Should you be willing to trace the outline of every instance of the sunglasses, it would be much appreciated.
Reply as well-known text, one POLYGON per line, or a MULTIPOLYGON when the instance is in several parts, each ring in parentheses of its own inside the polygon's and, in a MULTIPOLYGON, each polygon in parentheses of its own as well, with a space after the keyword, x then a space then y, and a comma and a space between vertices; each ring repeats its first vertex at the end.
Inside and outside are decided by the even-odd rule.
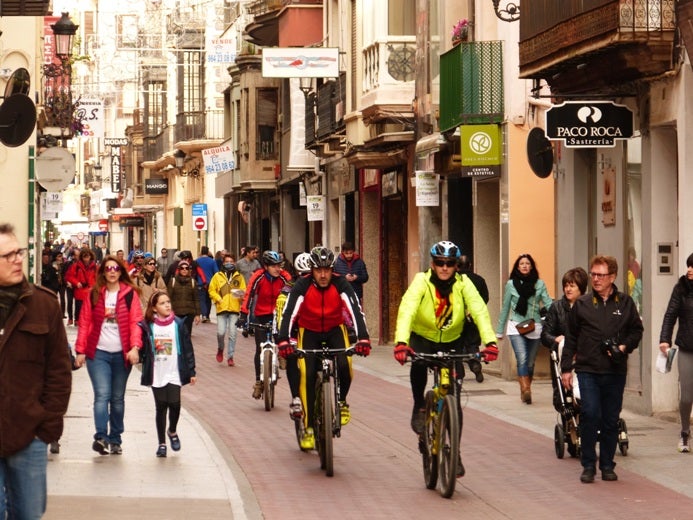
POLYGON ((157 264, 154 262, 146 262, 148 263, 145 265, 153 266, 157 264))
POLYGON ((107 265, 109 266, 105 266, 104 270, 108 272, 118 272, 121 270, 120 266, 116 265, 107 265))
POLYGON ((443 266, 449 267, 453 267, 457 265, 457 261, 455 260, 446 260, 434 259, 433 262, 437 267, 445 267, 443 266))
POLYGON ((191 269, 187 266, 181 266, 180 265, 179 270, 188 270, 191 269))

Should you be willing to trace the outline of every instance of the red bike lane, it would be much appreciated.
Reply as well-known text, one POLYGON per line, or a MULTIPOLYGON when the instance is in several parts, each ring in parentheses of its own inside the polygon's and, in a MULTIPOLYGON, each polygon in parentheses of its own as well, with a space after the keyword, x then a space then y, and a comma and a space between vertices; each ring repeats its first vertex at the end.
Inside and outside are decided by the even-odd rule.
MULTIPOLYGON (((332 514, 351 515, 367 518, 420 518, 432 515, 464 515, 469 518, 530 518, 535 519, 563 517, 573 519, 610 517, 635 519, 662 516, 669 518, 690 518, 693 500, 636 474, 617 467, 619 482, 601 482, 598 474, 595 484, 586 485, 579 483, 580 465, 575 459, 558 460, 553 452, 551 439, 539 434, 469 408, 465 409, 461 452, 467 475, 461 478, 451 499, 443 499, 437 491, 425 489, 416 436, 410 431, 411 396, 406 386, 356 370, 349 398, 353 420, 342 429, 342 437, 334 440, 334 477, 327 477, 320 468, 317 452, 305 453, 299 450, 288 411, 289 393, 285 376, 278 383, 275 409, 266 413, 262 400, 252 400, 254 339, 239 336, 234 368, 216 362, 216 326, 206 324, 195 327, 193 338, 198 368, 198 385, 184 393, 184 406, 206 425, 223 445, 219 450, 232 456, 251 488, 243 491, 254 495, 265 519, 303 519, 332 514)), ((472 399, 483 405, 484 395, 473 395, 472 399)), ((369 358, 356 363, 368 366, 369 358)))

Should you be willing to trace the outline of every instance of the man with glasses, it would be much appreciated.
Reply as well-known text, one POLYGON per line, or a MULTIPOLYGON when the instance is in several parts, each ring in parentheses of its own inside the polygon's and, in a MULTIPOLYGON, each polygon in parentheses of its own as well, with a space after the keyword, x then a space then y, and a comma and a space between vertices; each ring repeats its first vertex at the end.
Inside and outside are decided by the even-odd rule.
MULTIPOLYGON (((480 352, 488 362, 497 359, 498 353, 495 334, 487 307, 472 281, 465 275, 457 275, 457 265, 461 252, 453 242, 441 241, 433 245, 430 251, 431 259, 430 270, 416 274, 401 301, 396 322, 394 358, 401 364, 405 363, 412 352, 431 353, 454 350, 461 353, 465 350, 461 338, 467 314, 471 316, 479 331, 482 343, 486 347, 480 352)), ((411 426, 415 433, 422 434, 425 423, 425 401, 424 394, 427 383, 427 365, 413 361, 410 370, 410 381, 414 401, 411 420, 411 426)), ((458 464, 458 476, 464 476, 464 467, 459 459, 458 464)), ((463 371, 460 365, 458 372, 463 371)))
POLYGON ((167 272, 170 265, 171 261, 168 255, 168 252, 166 248, 161 248, 161 256, 156 259, 157 263, 158 271, 162 273, 162 274, 167 272))
POLYGON ((27 281, 22 270, 28 249, 20 247, 12 225, 0 223, 0 372, 0 378, 3 382, 0 397, 3 411, 0 415, 0 518, 41 518, 46 511, 47 497, 46 473, 48 444, 58 441, 63 431, 63 417, 67 410, 71 389, 71 365, 62 313, 55 294, 27 281))
POLYGON ((580 478, 582 483, 594 483, 597 462, 604 481, 617 481, 614 458, 618 440, 618 421, 621 410, 626 379, 628 354, 637 348, 643 333, 643 326, 632 297, 618 290, 614 282, 619 269, 614 256, 594 256, 590 262, 590 276, 593 291, 577 299, 567 317, 567 328, 561 362, 562 380, 564 388, 572 389, 572 369, 576 371, 581 395, 580 414, 581 461, 583 469, 580 478), (597 440, 600 444, 599 457, 597 461, 596 448, 597 440))

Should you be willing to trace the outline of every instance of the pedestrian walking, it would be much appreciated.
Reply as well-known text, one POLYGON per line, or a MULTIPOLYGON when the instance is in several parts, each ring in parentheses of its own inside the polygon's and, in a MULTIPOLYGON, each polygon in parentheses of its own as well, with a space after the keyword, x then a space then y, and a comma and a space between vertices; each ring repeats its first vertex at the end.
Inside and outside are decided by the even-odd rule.
POLYGON ((196 261, 196 269, 195 273, 200 303, 201 321, 204 323, 210 323, 211 302, 208 290, 211 279, 218 270, 217 265, 207 246, 201 246, 200 255, 196 261))
POLYGON ((0 329, 2 333, 2 347, 0 351, 0 370, 2 411, 0 418, 0 519, 39 519, 45 514, 47 505, 47 446, 61 437, 63 430, 63 422, 70 396, 72 380, 70 358, 66 348, 67 340, 60 307, 54 293, 28 282, 23 272, 23 261, 27 254, 27 248, 21 247, 12 224, 0 224, 0 329))
POLYGON ((128 378, 133 365, 139 362, 139 350, 142 344, 140 329, 137 325, 143 318, 137 289, 127 272, 127 266, 115 257, 107 255, 99 266, 94 287, 84 301, 75 348, 77 355, 75 363, 78 368, 86 363, 94 394, 94 415, 95 431, 92 449, 102 455, 111 454, 118 455, 122 453, 122 435, 124 431, 125 393, 128 378))
POLYGON ((244 278, 236 269, 234 254, 226 252, 223 259, 222 270, 214 274, 209 285, 209 297, 216 307, 217 325, 217 351, 216 358, 217 362, 222 363, 224 359, 224 348, 228 334, 227 353, 226 357, 228 366, 235 366, 234 357, 237 333, 236 324, 239 316, 241 305, 241 300, 244 296, 246 287, 244 278))
POLYGON ((516 358, 518 378, 522 403, 532 404, 531 384, 533 379, 536 356, 540 342, 542 309, 548 309, 552 302, 544 282, 539 276, 535 261, 530 254, 522 254, 516 259, 505 287, 503 301, 496 331, 497 339, 503 338, 504 334, 508 335, 516 358))
POLYGON ((341 252, 336 259, 334 267, 334 272, 345 277, 345 278, 352 286, 360 302, 363 303, 363 284, 367 282, 369 277, 366 265, 362 258, 355 251, 352 242, 345 241, 341 247, 341 252))
POLYGON ((167 248, 161 248, 160 256, 156 259, 157 265, 157 269, 160 273, 164 274, 167 272, 171 262, 171 258, 169 256, 167 248))
POLYGON ((192 272, 191 263, 186 260, 178 261, 177 272, 170 280, 167 286, 167 289, 175 315, 183 319, 189 332, 192 333, 192 326, 200 323, 200 307, 199 298, 195 281, 192 272))
POLYGON ((95 283, 97 269, 97 265, 94 258, 94 254, 89 248, 85 247, 80 250, 77 258, 66 274, 66 279, 71 285, 73 290, 75 302, 74 323, 78 324, 80 320, 80 312, 85 300, 89 298, 91 290, 95 283))
POLYGON ((146 310, 150 298, 152 294, 158 291, 162 291, 166 292, 167 288, 162 275, 157 269, 157 263, 152 256, 145 260, 143 268, 134 279, 134 283, 140 290, 140 299, 142 306, 143 315, 146 310))
POLYGON ((254 245, 249 245, 244 248, 243 253, 237 263, 237 269, 243 276, 246 282, 246 285, 248 285, 252 273, 261 268, 262 266, 258 259, 259 251, 258 247, 254 245))
POLYGON ((155 420, 158 442, 156 457, 167 457, 166 435, 168 437, 173 451, 180 451, 181 444, 177 429, 181 408, 181 387, 187 384, 195 385, 196 381, 195 359, 193 347, 189 332, 182 319, 176 317, 172 310, 170 297, 164 292, 155 292, 149 300, 143 322, 139 323, 142 333, 142 348, 141 352, 142 364, 141 384, 151 387, 155 403, 155 420), (168 429, 166 425, 168 415, 168 429))
MULTIPOLYGON (((484 278, 473 271, 472 262, 469 256, 463 254, 458 258, 457 270, 458 274, 468 277, 475 287, 485 304, 488 304, 489 298, 489 293, 487 285, 484 278)), ((478 328, 470 313, 467 312, 464 326, 461 337, 464 353, 478 353, 480 349, 481 339, 478 328)), ((484 379, 481 363, 478 359, 470 359, 467 362, 471 372, 475 375, 476 382, 482 383, 484 379)))

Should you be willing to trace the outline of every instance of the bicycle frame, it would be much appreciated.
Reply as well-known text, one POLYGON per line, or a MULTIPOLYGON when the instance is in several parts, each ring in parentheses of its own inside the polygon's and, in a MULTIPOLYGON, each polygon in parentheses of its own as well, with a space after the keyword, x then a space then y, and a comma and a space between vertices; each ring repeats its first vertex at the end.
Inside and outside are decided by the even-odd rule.
POLYGON ((254 327, 256 334, 263 330, 266 334, 266 339, 260 345, 260 380, 263 384, 263 393, 265 404, 265 410, 270 411, 274 406, 274 389, 277 383, 279 376, 279 363, 277 346, 273 338, 273 325, 271 322, 266 324, 261 324, 255 323, 248 325, 254 327), (269 366, 265 366, 269 363, 269 366))

